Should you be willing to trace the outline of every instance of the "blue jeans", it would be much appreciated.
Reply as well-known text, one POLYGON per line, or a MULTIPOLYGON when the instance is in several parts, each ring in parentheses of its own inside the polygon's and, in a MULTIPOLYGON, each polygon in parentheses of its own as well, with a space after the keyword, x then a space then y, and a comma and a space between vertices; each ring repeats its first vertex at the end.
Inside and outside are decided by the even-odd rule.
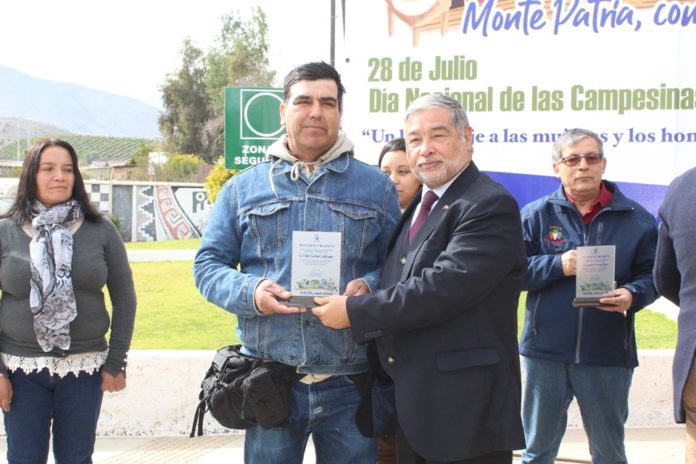
POLYGON ((56 464, 91 464, 96 436, 96 430, 103 394, 101 390, 101 377, 100 373, 90 374, 82 372, 77 376, 71 373, 62 378, 57 375, 51 375, 46 368, 38 372, 27 374, 20 370, 16 370, 8 375, 13 387, 13 395, 10 412, 4 414, 4 423, 7 436, 7 458, 9 464, 43 464, 47 461, 52 423, 54 460, 56 464))
POLYGON ((360 398, 355 384, 345 376, 334 376, 321 382, 306 385, 297 381, 292 384, 292 411, 286 428, 265 429, 258 426, 247 429, 244 450, 246 464, 301 464, 309 435, 312 434, 317 463, 346 464, 374 464, 376 457, 376 440, 364 437, 358 430, 355 421, 355 414, 360 398))
POLYGON ((628 416, 628 395, 633 373, 633 368, 570 364, 525 357, 524 362, 526 377, 523 390, 522 416, 527 448, 522 455, 522 463, 552 464, 557 455, 567 424, 567 410, 574 396, 577 400, 584 428, 587 434, 593 464, 627 464, 624 445, 624 425, 628 416))

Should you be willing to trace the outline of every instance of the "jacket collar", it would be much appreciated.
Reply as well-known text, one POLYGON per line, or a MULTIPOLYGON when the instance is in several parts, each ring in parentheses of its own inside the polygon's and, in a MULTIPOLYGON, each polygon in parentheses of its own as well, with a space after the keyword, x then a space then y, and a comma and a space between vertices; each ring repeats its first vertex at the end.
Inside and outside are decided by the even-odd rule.
POLYGON ((271 157, 274 175, 283 174, 293 169, 293 165, 298 164, 302 170, 305 165, 313 165, 317 172, 324 166, 328 169, 338 172, 344 172, 348 167, 349 163, 348 156, 352 155, 354 146, 352 142, 344 133, 339 133, 337 139, 332 147, 315 161, 311 163, 306 163, 298 159, 289 152, 287 145, 287 135, 277 140, 267 148, 267 155, 271 157), (286 162, 277 161, 282 160, 286 162))
MULTIPOLYGON (((460 173, 438 201, 419 231, 413 241, 413 246, 419 246, 420 242, 431 233, 440 222, 442 218, 453 202, 460 198, 465 191, 472 185, 479 176, 480 172, 472 160, 464 171, 460 173)), ((389 249, 393 247, 403 228, 409 228, 412 222, 412 217, 414 212, 422 197, 422 189, 420 189, 404 212, 393 236, 390 242, 389 249)))
MULTIPOLYGON (((353 151, 347 151, 338 154, 329 161, 322 165, 326 169, 337 173, 341 173, 347 170, 350 164, 351 159, 353 155, 353 151)), ((294 163, 284 160, 278 163, 272 163, 273 169, 272 175, 275 176, 283 175, 291 171, 294 163)))
MULTIPOLYGON (((620 210, 633 210, 633 205, 630 201, 620 190, 617 184, 606 180, 602 180, 604 185, 612 194, 611 202, 603 209, 620 210)), ((574 205, 569 201, 565 195, 562 184, 558 189, 552 193, 548 198, 550 203, 565 207, 569 207, 576 209, 574 205)))

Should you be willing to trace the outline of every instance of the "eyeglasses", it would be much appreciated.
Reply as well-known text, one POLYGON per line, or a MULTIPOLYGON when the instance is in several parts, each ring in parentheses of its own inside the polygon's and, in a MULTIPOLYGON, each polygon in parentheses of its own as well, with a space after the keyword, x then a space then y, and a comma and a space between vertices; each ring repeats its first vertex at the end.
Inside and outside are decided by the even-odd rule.
POLYGON ((601 162, 603 155, 595 153, 591 153, 586 155, 571 155, 560 159, 559 162, 564 164, 569 167, 576 167, 584 158, 588 165, 595 165, 601 162))

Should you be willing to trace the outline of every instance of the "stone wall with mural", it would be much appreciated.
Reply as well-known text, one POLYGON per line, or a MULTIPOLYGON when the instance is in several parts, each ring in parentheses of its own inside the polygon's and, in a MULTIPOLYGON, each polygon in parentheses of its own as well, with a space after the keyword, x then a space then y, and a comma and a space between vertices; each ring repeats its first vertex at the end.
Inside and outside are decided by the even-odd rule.
POLYGON ((85 184, 92 201, 101 212, 115 219, 122 233, 124 240, 134 242, 143 241, 174 240, 196 238, 200 237, 206 224, 208 215, 212 207, 202 184, 92 181, 86 180, 85 184))

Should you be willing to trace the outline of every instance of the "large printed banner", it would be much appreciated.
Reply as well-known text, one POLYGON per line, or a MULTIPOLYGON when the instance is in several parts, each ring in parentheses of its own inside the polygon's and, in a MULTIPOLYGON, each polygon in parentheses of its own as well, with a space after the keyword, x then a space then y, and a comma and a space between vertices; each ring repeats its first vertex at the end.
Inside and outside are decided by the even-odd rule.
POLYGON ((624 190, 654 213, 659 205, 665 186, 677 175, 696 164, 696 5, 695 1, 613 0, 470 0, 375 0, 349 2, 345 14, 345 40, 340 46, 337 62, 347 89, 344 105, 343 128, 356 144, 356 157, 374 164, 383 143, 402 134, 403 115, 410 102, 425 93, 444 93, 460 101, 467 111, 475 136, 474 159, 478 166, 504 183, 523 204, 558 187, 550 161, 553 140, 568 127, 583 127, 601 134, 608 163, 605 178, 619 182, 624 190))

